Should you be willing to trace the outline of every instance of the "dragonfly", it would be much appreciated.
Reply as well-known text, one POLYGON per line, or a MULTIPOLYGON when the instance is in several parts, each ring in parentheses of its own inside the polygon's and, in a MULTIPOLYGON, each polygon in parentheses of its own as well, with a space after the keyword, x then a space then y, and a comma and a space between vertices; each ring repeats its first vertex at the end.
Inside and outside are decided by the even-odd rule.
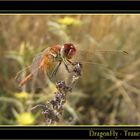
MULTIPOLYGON (((16 78, 15 78, 18 83, 19 87, 21 87, 29 83, 30 81, 35 82, 37 81, 40 82, 40 85, 44 85, 44 83, 43 79, 53 79, 56 75, 62 63, 63 63, 65 68, 68 73, 72 73, 71 72, 70 66, 71 67, 75 65, 75 61, 72 61, 72 57, 73 59, 75 55, 76 56, 75 59, 76 61, 80 61, 81 60, 77 57, 82 55, 78 52, 87 53, 83 50, 77 50, 77 49, 73 43, 66 43, 62 45, 56 45, 47 48, 36 56, 33 60, 32 64, 28 67, 21 71, 17 73, 16 78)), ((92 60, 93 59, 92 57, 90 62, 86 61, 86 63, 96 64, 97 63, 93 63, 92 60)), ((119 52, 127 54, 126 53, 128 52, 122 51, 116 51, 119 52)), ((105 51, 100 51, 103 52, 107 52, 105 51)), ((115 51, 110 51, 113 52, 115 51)), ((91 54, 90 56, 92 56, 91 54)))
POLYGON ((32 63, 31 66, 30 66, 19 72, 17 74, 15 78, 18 83, 19 87, 21 87, 30 81, 34 79, 35 80, 42 80, 43 78, 47 78, 49 77, 46 77, 46 71, 50 71, 52 67, 54 67, 51 74, 50 74, 49 78, 51 79, 55 76, 61 64, 63 63, 67 71, 70 73, 70 71, 68 67, 68 65, 75 65, 70 60, 76 53, 76 49, 74 45, 71 43, 66 43, 63 45, 55 45, 51 47, 49 47, 43 51, 34 58, 32 63), (26 75, 27 71, 30 71, 29 74, 26 75), (25 76, 22 80, 22 78, 25 74, 25 76), (55 64, 55 68, 54 66, 55 64))

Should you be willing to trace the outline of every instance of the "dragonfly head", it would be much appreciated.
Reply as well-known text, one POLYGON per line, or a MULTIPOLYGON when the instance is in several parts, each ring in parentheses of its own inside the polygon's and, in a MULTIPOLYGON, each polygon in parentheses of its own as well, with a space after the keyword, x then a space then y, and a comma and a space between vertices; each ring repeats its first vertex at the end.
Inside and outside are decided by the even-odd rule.
POLYGON ((63 51, 64 57, 69 58, 67 59, 71 59, 75 54, 76 52, 76 50, 75 46, 71 43, 65 43, 64 46, 63 51))

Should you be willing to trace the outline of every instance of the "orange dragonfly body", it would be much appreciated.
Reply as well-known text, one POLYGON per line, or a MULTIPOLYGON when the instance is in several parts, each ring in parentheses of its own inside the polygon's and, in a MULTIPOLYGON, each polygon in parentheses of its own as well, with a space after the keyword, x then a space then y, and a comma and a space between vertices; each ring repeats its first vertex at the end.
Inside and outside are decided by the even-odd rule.
POLYGON ((16 77, 16 79, 19 79, 19 77, 21 78, 19 82, 19 80, 16 80, 20 83, 19 84, 20 87, 27 83, 29 81, 39 73, 45 74, 45 71, 50 69, 54 62, 58 62, 58 63, 54 69, 51 75, 51 78, 54 77, 58 70, 58 69, 62 62, 63 62, 68 72, 69 70, 67 63, 68 63, 72 65, 72 62, 70 60, 75 54, 76 53, 76 49, 74 45, 70 43, 67 43, 63 45, 56 45, 52 47, 49 47, 46 49, 40 54, 35 57, 31 66, 30 67, 30 73, 22 79, 21 76, 24 71, 18 73, 16 77))

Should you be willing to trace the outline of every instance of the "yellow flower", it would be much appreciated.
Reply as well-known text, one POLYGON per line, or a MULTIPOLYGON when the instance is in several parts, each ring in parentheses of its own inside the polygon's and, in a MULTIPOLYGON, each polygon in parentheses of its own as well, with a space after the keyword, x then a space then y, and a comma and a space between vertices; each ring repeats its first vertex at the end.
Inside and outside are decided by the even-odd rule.
POLYGON ((27 99, 31 96, 26 92, 18 92, 20 93, 15 93, 15 97, 19 99, 27 99))
POLYGON ((34 123, 35 119, 35 118, 31 113, 27 112, 22 112, 24 113, 18 114, 16 116, 16 120, 19 125, 30 125, 34 123))
POLYGON ((80 25, 80 20, 78 20, 74 18, 66 16, 66 17, 58 19, 58 23, 63 24, 68 26, 71 25, 80 25))

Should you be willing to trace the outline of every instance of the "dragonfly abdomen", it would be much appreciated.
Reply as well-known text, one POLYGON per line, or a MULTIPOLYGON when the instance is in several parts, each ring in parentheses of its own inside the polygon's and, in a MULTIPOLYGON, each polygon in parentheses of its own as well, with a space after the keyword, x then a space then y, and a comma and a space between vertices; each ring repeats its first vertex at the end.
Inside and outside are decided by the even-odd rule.
POLYGON ((33 75, 32 73, 28 75, 20 82, 19 87, 20 85, 20 87, 24 85, 27 81, 31 80, 31 79, 33 75))

